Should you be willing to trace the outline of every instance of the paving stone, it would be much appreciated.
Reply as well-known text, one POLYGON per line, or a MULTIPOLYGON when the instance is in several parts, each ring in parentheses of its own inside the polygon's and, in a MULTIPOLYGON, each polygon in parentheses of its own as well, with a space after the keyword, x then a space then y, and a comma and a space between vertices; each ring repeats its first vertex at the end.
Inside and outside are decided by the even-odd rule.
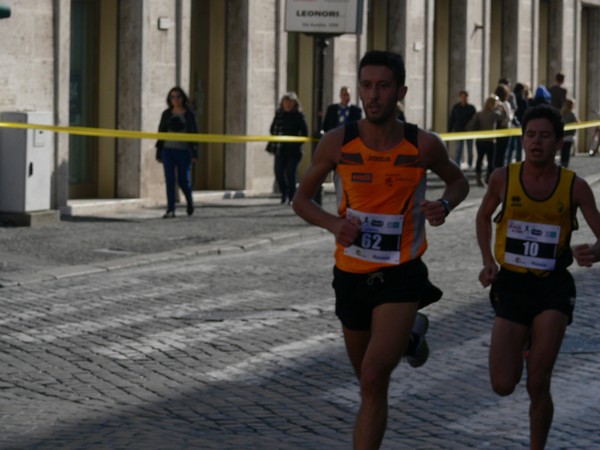
MULTIPOLYGON (((129 213, 126 222, 107 217, 74 219, 40 229, 0 229, 0 249, 0 299, 0 448, 75 448, 350 449, 353 422, 358 405, 358 385, 347 360, 340 328, 334 313, 331 283, 333 240, 326 232, 306 225, 286 207, 259 201, 199 205, 191 220, 165 221, 129 213), (10 254, 22 255, 12 264, 10 254), (81 267, 103 269, 89 272, 81 267)), ((428 229, 430 247, 425 257, 432 281, 444 289, 444 300, 425 309, 431 324, 428 337, 433 355, 425 366, 415 371, 402 361, 391 379, 389 427, 382 448, 526 448, 528 397, 522 382, 508 399, 495 396, 488 385, 487 360, 492 315, 487 292, 476 283, 481 261, 475 242, 474 217, 482 191, 474 188, 473 197, 454 211, 443 227, 428 229)), ((589 352, 560 353, 552 383, 556 410, 548 448, 600 448, 598 398, 600 390, 598 353, 592 347, 589 352)), ((579 288, 575 322, 569 327, 567 344, 596 342, 598 321, 597 294, 600 290, 599 268, 571 268, 579 288)), ((591 239, 591 231, 584 226, 574 235, 574 243, 591 239)), ((325 195, 325 207, 335 210, 333 195, 325 195)), ((574 158, 586 170, 591 160, 574 158)))

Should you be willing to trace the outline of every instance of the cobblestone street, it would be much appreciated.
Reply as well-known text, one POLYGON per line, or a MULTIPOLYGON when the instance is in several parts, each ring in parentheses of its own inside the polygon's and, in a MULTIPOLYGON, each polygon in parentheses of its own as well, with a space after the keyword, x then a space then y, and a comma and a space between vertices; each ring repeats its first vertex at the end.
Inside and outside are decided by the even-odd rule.
MULTIPOLYGON (((240 231, 239 240, 211 241, 203 254, 196 245, 185 254, 143 252, 138 263, 122 259, 82 259, 76 265, 33 263, 24 258, 0 273, 5 285, 0 290, 0 447, 4 449, 132 448, 141 449, 351 449, 351 431, 358 403, 358 387, 345 353, 338 321, 334 316, 331 283, 333 239, 330 235, 305 225, 275 204, 244 209, 249 216, 264 208, 287 217, 279 219, 289 231, 273 229, 249 239, 240 231), (23 274, 27 263, 36 270, 23 274)), ((430 246, 425 258, 433 282, 444 290, 444 299, 424 310, 431 320, 428 338, 432 354, 426 366, 415 370, 403 361, 394 374, 390 389, 390 419, 382 449, 526 448, 528 444, 528 399, 523 382, 512 396, 500 399, 488 387, 487 356, 492 314, 486 291, 477 281, 481 261, 475 239, 474 218, 479 202, 476 191, 439 229, 427 228, 430 246)), ((578 289, 578 305, 554 373, 553 392, 556 410, 548 448, 583 449, 599 448, 600 347, 598 295, 600 266, 586 269, 572 266, 578 289)), ((591 241, 592 235, 580 216, 581 230, 574 234, 573 244, 591 241)), ((221 221, 235 207, 232 203, 218 212, 221 221)), ((13 232, 21 240, 34 230, 13 232)), ((207 212, 197 225, 210 219, 207 212)), ((592 185, 598 199, 600 186, 592 185)))

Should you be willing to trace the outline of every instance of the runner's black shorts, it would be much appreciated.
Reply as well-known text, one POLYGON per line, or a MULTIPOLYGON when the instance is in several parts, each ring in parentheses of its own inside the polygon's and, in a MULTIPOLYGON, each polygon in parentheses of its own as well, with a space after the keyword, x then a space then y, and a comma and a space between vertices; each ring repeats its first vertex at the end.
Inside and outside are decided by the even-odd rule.
POLYGON ((373 308, 385 303, 420 302, 421 307, 439 300, 444 293, 429 281, 427 267, 419 258, 396 266, 387 266, 370 273, 360 274, 346 272, 334 266, 334 277, 332 285, 335 291, 336 299, 335 311, 337 316, 345 327, 352 330, 370 330, 373 308))
POLYGON ((546 276, 542 277, 529 273, 522 274, 505 269, 501 269, 491 287, 490 294, 490 300, 497 316, 529 327, 537 315, 546 310, 557 310, 567 315, 569 325, 572 321, 576 295, 576 289, 573 277, 567 270, 552 271, 546 276))

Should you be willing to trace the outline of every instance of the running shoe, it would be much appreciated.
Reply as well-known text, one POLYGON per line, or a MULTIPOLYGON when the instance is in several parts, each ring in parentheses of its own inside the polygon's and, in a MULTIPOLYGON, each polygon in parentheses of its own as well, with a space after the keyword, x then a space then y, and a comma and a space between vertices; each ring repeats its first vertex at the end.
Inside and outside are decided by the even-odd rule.
POLYGON ((428 317, 421 313, 417 313, 412 329, 411 340, 412 341, 408 348, 414 349, 412 351, 407 353, 406 358, 410 366, 415 368, 423 366, 426 362, 429 356, 429 348, 425 337, 429 324, 428 317))

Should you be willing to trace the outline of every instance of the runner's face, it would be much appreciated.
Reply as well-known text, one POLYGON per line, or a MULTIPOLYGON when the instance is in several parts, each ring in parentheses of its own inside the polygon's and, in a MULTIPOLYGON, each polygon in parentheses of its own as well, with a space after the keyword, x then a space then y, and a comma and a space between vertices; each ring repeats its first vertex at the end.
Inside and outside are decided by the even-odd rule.
POLYGON ((395 80, 392 70, 384 66, 365 66, 361 69, 360 76, 360 97, 362 101, 367 120, 373 123, 383 123, 391 119, 395 119, 397 102, 403 99, 406 92, 406 86, 398 87, 395 80))
POLYGON ((551 122, 546 119, 541 118, 529 120, 526 129, 522 138, 522 145, 526 155, 526 159, 534 165, 542 166, 553 163, 556 152, 562 147, 563 139, 557 139, 551 122))

